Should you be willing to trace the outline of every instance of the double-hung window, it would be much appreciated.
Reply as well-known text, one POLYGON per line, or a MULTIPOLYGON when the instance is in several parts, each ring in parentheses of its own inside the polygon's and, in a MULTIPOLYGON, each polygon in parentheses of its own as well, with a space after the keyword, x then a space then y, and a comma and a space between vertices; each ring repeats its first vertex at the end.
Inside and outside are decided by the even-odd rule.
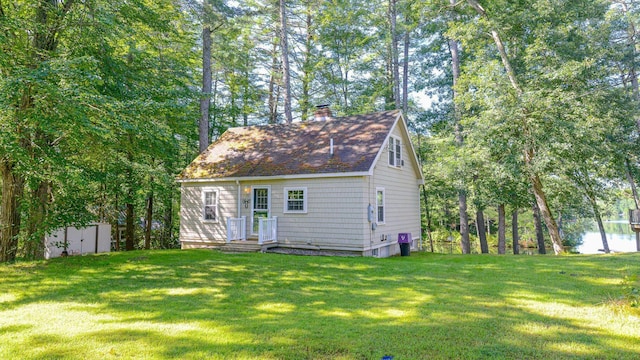
POLYGON ((203 189, 202 194, 202 198, 203 208, 202 210, 203 220, 207 221, 214 222, 218 221, 218 191, 211 189, 203 189))
POLYGON ((389 152, 389 166, 402 167, 402 148, 401 139, 394 137, 390 137, 388 146, 389 152))
POLYGON ((384 224, 385 222, 385 192, 384 188, 377 188, 376 191, 376 209, 377 217, 376 215, 377 223, 380 224, 384 224))
POLYGON ((284 188, 285 200, 284 213, 307 213, 307 187, 299 187, 295 188, 284 188))

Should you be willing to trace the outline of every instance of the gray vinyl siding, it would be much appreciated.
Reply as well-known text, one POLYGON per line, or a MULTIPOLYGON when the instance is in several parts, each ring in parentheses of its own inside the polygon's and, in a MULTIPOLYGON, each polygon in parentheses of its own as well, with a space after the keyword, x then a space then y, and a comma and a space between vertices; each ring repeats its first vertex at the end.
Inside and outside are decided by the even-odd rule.
POLYGON ((180 230, 180 237, 183 247, 204 246, 211 244, 224 242, 226 238, 226 222, 228 217, 234 216, 237 211, 237 186, 233 183, 217 183, 201 183, 193 184, 183 183, 181 187, 180 230), (210 188, 218 191, 218 221, 214 222, 203 221, 202 213, 203 209, 202 196, 202 191, 206 188, 210 188))
MULTIPOLYGON (((270 187, 270 217, 278 216, 278 235, 279 243, 292 246, 297 245, 313 248, 363 251, 367 217, 366 187, 369 183, 365 177, 344 177, 340 178, 325 178, 263 181, 244 181, 240 184, 242 188, 259 187, 270 187), (305 187, 307 199, 307 213, 301 214, 284 212, 285 197, 284 188, 305 187)), ((184 247, 206 246, 208 244, 221 243, 226 240, 226 219, 237 216, 237 184, 215 182, 213 183, 183 183, 181 189, 181 206, 180 239, 184 247), (219 195, 218 210, 218 222, 213 223, 202 220, 202 192, 205 187, 217 190, 219 195)), ((246 208, 241 205, 241 216, 247 216, 247 235, 251 235, 251 223, 252 203, 246 208)))
POLYGON ((414 240, 420 239, 421 234, 419 200, 419 177, 411 163, 409 143, 410 139, 406 137, 396 126, 391 135, 402 140, 402 155, 404 162, 404 166, 398 167, 389 166, 389 155, 386 145, 374 169, 373 176, 373 190, 370 194, 372 201, 375 201, 375 188, 385 188, 385 223, 377 226, 375 238, 380 239, 382 235, 387 235, 387 243, 397 243, 398 233, 411 233, 414 240))
POLYGON ((365 194, 364 188, 367 184, 364 177, 344 177, 342 178, 324 178, 285 180, 251 183, 255 186, 266 185, 271 186, 271 216, 278 216, 278 242, 287 245, 299 245, 313 248, 350 250, 361 251, 363 246, 364 229, 362 225, 366 218, 366 205, 363 205, 365 194), (284 188, 305 187, 307 191, 307 213, 301 214, 284 212, 285 199, 284 188))

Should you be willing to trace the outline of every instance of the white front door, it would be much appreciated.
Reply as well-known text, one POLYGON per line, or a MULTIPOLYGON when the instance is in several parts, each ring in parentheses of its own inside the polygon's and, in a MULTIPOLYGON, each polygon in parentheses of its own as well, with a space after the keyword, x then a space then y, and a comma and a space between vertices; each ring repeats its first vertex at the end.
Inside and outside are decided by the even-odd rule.
POLYGON ((264 218, 270 218, 270 187, 252 187, 252 234, 258 234, 259 226, 259 219, 264 218))

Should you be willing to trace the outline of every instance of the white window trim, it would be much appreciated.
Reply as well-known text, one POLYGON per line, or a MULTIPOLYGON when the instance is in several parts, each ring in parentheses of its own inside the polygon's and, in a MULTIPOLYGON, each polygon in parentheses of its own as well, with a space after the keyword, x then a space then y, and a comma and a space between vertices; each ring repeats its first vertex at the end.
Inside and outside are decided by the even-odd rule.
POLYGON ((307 205, 308 201, 308 194, 307 187, 284 187, 284 196, 283 212, 286 214, 307 214, 308 209, 307 205), (290 191, 303 191, 303 210, 289 210, 288 207, 288 200, 289 202, 288 193, 290 191))
POLYGON ((394 136, 390 136, 387 146, 388 148, 387 154, 388 152, 388 166, 395 168, 402 168, 403 160, 402 141, 400 137, 394 136), (396 148, 398 143, 400 144, 399 151, 400 155, 398 160, 396 148), (393 152, 393 158, 391 155, 391 148, 393 152))
POLYGON ((219 211, 219 193, 218 189, 214 188, 202 188, 201 195, 201 221, 208 223, 218 223, 220 218, 219 211), (214 211, 215 219, 206 219, 205 214, 207 204, 205 203, 206 199, 206 193, 214 193, 215 195, 214 211))
POLYGON ((375 200, 375 208, 376 224, 381 225, 385 224, 386 222, 386 198, 385 189, 381 187, 376 187, 375 200), (380 192, 382 192, 382 209, 383 221, 379 221, 379 213, 378 194, 380 192))

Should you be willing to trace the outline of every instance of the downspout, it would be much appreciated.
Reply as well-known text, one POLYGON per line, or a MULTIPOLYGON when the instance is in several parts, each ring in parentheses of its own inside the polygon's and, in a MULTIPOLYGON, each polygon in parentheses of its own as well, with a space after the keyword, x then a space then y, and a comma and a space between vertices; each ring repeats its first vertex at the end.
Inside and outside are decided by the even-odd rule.
POLYGON ((242 203, 241 194, 242 196, 241 189, 241 185, 239 181, 240 180, 236 180, 237 190, 237 218, 240 218, 241 216, 241 201, 242 203))

